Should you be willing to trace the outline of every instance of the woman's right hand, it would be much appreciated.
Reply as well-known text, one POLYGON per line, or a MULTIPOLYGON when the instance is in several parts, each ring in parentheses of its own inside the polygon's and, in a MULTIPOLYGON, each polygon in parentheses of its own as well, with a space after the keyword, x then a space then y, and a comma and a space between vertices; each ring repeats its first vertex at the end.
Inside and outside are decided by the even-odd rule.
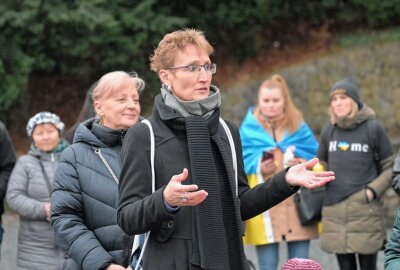
POLYGON ((275 163, 274 159, 266 159, 268 160, 261 161, 261 172, 263 176, 264 179, 267 179, 271 177, 276 173, 277 167, 275 163))
POLYGON ((49 202, 47 203, 45 203, 44 208, 46 215, 46 220, 50 222, 51 212, 51 203, 49 202))
POLYGON ((185 167, 182 173, 177 175, 173 176, 164 190, 163 195, 164 200, 168 205, 173 207, 188 206, 194 206, 199 204, 205 200, 208 195, 206 191, 202 190, 198 190, 198 186, 194 184, 188 185, 182 185, 182 182, 186 180, 188 176, 188 171, 185 167))

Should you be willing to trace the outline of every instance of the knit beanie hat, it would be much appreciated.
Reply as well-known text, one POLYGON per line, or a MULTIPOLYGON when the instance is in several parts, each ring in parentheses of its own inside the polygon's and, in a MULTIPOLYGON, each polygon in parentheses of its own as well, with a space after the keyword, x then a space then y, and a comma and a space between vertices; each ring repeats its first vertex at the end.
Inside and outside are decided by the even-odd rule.
POLYGON ((281 270, 306 270, 304 269, 313 270, 321 270, 323 269, 321 265, 317 262, 313 260, 309 259, 294 258, 289 260, 282 266, 281 270))
POLYGON ((355 101, 358 106, 359 110, 360 109, 364 106, 360 98, 359 93, 359 86, 356 80, 352 78, 347 78, 342 80, 335 83, 331 90, 331 97, 335 92, 336 90, 341 89, 345 90, 345 94, 350 97, 355 101))
POLYGON ((59 130, 60 134, 62 134, 64 130, 64 123, 63 123, 58 115, 50 112, 44 111, 45 112, 40 112, 35 115, 29 119, 29 120, 26 127, 26 131, 28 136, 31 137, 34 129, 37 125, 42 124, 48 123, 52 124, 59 130))

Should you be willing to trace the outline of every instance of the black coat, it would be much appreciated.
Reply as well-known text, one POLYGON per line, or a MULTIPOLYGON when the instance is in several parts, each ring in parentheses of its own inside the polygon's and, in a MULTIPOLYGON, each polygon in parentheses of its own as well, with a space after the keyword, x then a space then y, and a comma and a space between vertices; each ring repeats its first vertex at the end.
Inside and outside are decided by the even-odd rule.
MULTIPOLYGON (((156 113, 150 118, 155 134, 155 161, 156 191, 151 195, 150 142, 149 128, 141 122, 128 130, 121 152, 122 166, 119 191, 120 197, 118 212, 118 223, 125 232, 131 235, 152 231, 144 257, 144 269, 148 270, 157 269, 199 269, 190 264, 192 249, 192 215, 193 207, 183 207, 175 214, 170 213, 166 210, 163 199, 163 191, 173 175, 180 174, 184 168, 190 168, 186 133, 170 129, 156 113)), ((261 213, 293 194, 294 190, 286 184, 284 173, 277 174, 272 180, 251 189, 249 188, 243 164, 240 137, 237 127, 227 121, 233 137, 237 153, 238 175, 238 190, 240 201, 240 216, 235 217, 236 222, 240 228, 243 221, 261 213)), ((220 124, 217 133, 223 141, 226 152, 232 161, 230 146, 225 132, 220 124)), ((189 178, 182 184, 192 184, 189 170, 189 178)), ((244 256, 243 246, 239 252, 244 256)), ((242 234, 237 236, 241 242, 242 234)), ((234 170, 231 165, 227 170, 234 170)))
POLYGON ((118 185, 100 159, 94 152, 92 146, 99 147, 103 155, 115 173, 118 178, 120 171, 120 142, 110 148, 110 144, 106 145, 103 141, 110 141, 108 137, 100 139, 93 134, 92 130, 93 118, 80 125, 77 130, 74 139, 74 143, 63 152, 55 175, 54 188, 51 199, 52 207, 51 219, 55 233, 57 243, 61 245, 66 252, 69 259, 63 269, 104 269, 107 265, 114 263, 125 266, 129 265, 130 249, 133 239, 123 232, 117 224, 118 185))
POLYGON ((14 148, 12 144, 11 140, 5 126, 0 121, 0 225, 1 223, 1 217, 4 211, 3 203, 3 199, 5 198, 7 187, 8 181, 11 173, 16 162, 16 158, 14 148))

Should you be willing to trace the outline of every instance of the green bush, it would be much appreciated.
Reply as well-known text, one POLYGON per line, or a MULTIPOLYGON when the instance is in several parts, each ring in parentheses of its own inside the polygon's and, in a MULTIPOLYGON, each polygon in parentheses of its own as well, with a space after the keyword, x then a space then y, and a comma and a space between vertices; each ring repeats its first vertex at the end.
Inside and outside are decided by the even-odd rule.
POLYGON ((216 48, 216 56, 219 61, 227 59, 241 61, 257 55, 261 52, 275 46, 284 46, 289 43, 307 42, 312 31, 328 24, 331 31, 364 28, 370 29, 381 28, 400 24, 400 0, 354 0, 344 1, 326 0, 290 1, 262 0, 227 0, 187 1, 151 0, 137 1, 117 0, 113 1, 99 0, 57 0, 53 1, 23 0, 3 0, 0 4, 0 40, 2 47, 0 54, 0 74, 2 81, 0 88, 0 112, 5 112, 14 104, 20 94, 24 92, 30 79, 37 76, 47 77, 70 74, 82 78, 82 85, 89 85, 103 74, 111 70, 136 70, 149 84, 148 104, 152 101, 152 97, 158 90, 157 78, 149 69, 148 57, 160 39, 165 33, 184 27, 193 27, 205 31, 208 38, 216 48))

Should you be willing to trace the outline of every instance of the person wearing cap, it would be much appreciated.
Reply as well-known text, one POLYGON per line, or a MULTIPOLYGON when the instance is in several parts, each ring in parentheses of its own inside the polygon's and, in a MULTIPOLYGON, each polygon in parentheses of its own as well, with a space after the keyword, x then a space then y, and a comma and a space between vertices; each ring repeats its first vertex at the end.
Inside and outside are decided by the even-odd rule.
POLYGON ((66 261, 63 269, 103 269, 112 270, 125 269, 129 267, 132 243, 134 238, 124 233, 117 223, 118 187, 120 172, 120 151, 127 129, 139 121, 141 112, 140 97, 146 83, 134 73, 129 73, 122 71, 113 71, 102 76, 93 90, 92 96, 96 117, 87 120, 80 124, 75 133, 73 143, 61 156, 60 163, 56 171, 52 199, 51 219, 57 242, 66 252, 66 261))
POLYGON ((359 93, 360 89, 356 80, 352 78, 346 78, 335 83, 330 92, 330 123, 324 127, 321 133, 318 156, 321 161, 326 163, 328 169, 335 172, 336 180, 326 185, 326 192, 322 215, 323 232, 320 238, 321 246, 324 251, 331 253, 335 253, 341 270, 357 270, 357 259, 362 270, 375 270, 377 262, 377 252, 383 248, 386 236, 384 211, 381 198, 384 193, 391 185, 391 173, 393 162, 390 140, 382 125, 377 121, 375 112, 361 100, 359 93))
POLYGON ((6 197, 9 207, 20 216, 20 223, 18 240, 17 261, 17 269, 48 269, 53 270, 60 269, 64 260, 64 252, 59 248, 55 242, 54 235, 50 221, 50 198, 53 186, 54 175, 61 153, 69 145, 65 140, 61 138, 64 128, 64 124, 56 114, 49 112, 40 112, 29 119, 26 128, 27 135, 31 138, 32 142, 30 149, 28 153, 19 157, 10 177, 8 185, 6 197))
POLYGON ((78 128, 79 124, 90 118, 92 118, 95 116, 95 112, 93 106, 92 92, 95 87, 96 86, 98 81, 97 81, 92 84, 88 90, 87 90, 85 99, 82 106, 78 116, 75 122, 70 128, 66 130, 64 135, 63 137, 71 144, 72 144, 74 135, 77 128, 78 128))

